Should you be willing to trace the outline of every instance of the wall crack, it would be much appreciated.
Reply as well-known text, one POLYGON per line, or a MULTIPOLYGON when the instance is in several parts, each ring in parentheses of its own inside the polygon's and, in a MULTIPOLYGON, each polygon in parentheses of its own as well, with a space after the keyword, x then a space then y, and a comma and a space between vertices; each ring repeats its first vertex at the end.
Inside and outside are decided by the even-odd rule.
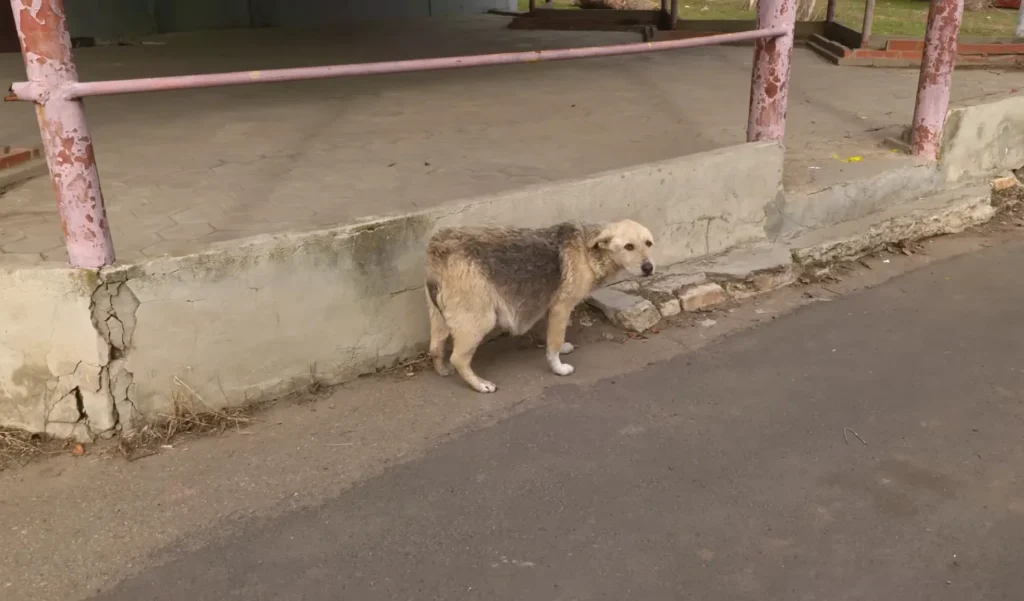
POLYGON ((47 432, 55 436, 73 438, 83 441, 113 437, 117 432, 130 429, 140 416, 132 399, 134 379, 127 362, 135 329, 135 320, 139 302, 131 290, 123 273, 100 274, 90 298, 90 317, 100 341, 99 365, 79 361, 71 374, 61 375, 49 384, 51 401, 48 407, 45 420, 47 432))

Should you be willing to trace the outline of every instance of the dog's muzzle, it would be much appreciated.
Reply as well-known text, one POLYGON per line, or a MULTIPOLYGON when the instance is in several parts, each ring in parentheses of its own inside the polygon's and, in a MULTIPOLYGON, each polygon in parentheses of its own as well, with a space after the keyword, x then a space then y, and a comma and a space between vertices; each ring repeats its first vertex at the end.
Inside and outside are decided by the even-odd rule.
POLYGON ((641 266, 641 270, 644 276, 648 276, 652 274, 654 270, 654 267, 652 263, 648 261, 644 261, 641 266))

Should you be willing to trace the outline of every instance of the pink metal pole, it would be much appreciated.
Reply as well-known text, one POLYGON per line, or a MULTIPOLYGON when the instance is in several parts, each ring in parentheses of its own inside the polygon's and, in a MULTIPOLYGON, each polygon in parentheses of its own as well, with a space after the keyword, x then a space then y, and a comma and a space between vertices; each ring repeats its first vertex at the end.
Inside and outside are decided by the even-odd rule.
POLYGON ((760 0, 757 22, 757 28, 782 29, 786 32, 780 37, 758 39, 755 44, 749 111, 747 138, 749 142, 765 140, 782 141, 785 133, 786 117, 796 14, 796 0, 760 0))
POLYGON ((964 0, 932 0, 930 7, 911 134, 912 149, 913 155, 932 160, 938 159, 941 142, 941 137, 949 102, 952 76, 956 59, 958 38, 964 7, 964 0))
MULTIPOLYGON (((269 83, 450 69, 635 54, 714 45, 784 36, 789 36, 788 48, 792 48, 792 28, 779 26, 740 32, 657 42, 646 42, 590 47, 397 61, 214 74, 90 82, 69 81, 59 90, 64 98, 72 98, 262 83, 269 83)), ((34 82, 18 82, 11 85, 9 100, 39 101, 48 90, 34 82)))
POLYGON ((866 0, 865 5, 865 10, 863 18, 862 30, 860 46, 862 48, 866 48, 869 42, 872 33, 873 19, 875 8, 875 0, 866 0))
POLYGON ((58 204, 65 241, 71 264, 76 267, 96 269, 113 263, 115 258, 109 226, 106 216, 92 142, 85 120, 83 102, 65 97, 60 91, 77 81, 77 72, 72 59, 71 42, 65 19, 63 0, 30 1, 26 0, 10 0, 28 77, 38 94, 37 115, 47 162, 58 204))

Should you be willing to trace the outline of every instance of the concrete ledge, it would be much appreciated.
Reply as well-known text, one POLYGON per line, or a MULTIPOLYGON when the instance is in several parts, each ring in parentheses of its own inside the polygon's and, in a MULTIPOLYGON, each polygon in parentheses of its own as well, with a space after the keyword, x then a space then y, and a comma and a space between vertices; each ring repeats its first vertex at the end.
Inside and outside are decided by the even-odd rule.
POLYGON ((565 220, 605 221, 629 217, 648 225, 658 240, 656 259, 663 266, 765 240, 766 209, 780 194, 784 150, 777 144, 754 143, 503 194, 413 214, 384 218, 328 231, 267 236, 221 245, 203 253, 116 267, 97 273, 43 265, 18 271, 0 271, 0 314, 17 316, 4 324, 0 347, 0 423, 42 432, 48 427, 59 391, 74 385, 78 420, 72 424, 75 437, 97 436, 168 412, 176 396, 193 395, 210 407, 235 405, 277 397, 317 382, 335 384, 420 352, 428 338, 422 290, 422 253, 429 235, 439 227, 463 224, 499 224, 539 226, 565 220), (81 382, 61 380, 79 373, 78 364, 89 367, 81 382), (73 332, 74 345, 64 341, 73 332))
POLYGON ((947 191, 903 206, 893 207, 868 217, 811 232, 790 242, 794 261, 803 266, 823 265, 836 261, 853 259, 881 249, 890 244, 945 234, 958 233, 972 226, 987 222, 996 213, 991 204, 991 188, 987 185, 978 185, 947 191))
POLYGON ((818 190, 800 193, 787 192, 784 205, 777 218, 782 223, 778 226, 780 237, 791 237, 805 231, 834 225, 868 216, 879 211, 937 193, 945 187, 946 180, 933 163, 920 163, 908 158, 902 164, 893 162, 877 162, 877 171, 858 178, 833 184, 818 190))
POLYGON ((999 172, 1018 169, 1024 165, 1024 97, 1016 96, 995 102, 954 109, 949 112, 944 130, 941 152, 940 166, 950 182, 975 177, 986 177, 999 172))

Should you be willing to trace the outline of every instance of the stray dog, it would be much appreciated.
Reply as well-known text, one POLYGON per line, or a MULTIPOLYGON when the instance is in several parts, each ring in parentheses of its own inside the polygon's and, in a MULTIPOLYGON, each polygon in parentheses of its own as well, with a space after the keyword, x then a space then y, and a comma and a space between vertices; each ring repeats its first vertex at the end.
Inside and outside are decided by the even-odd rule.
POLYGON ((475 351, 486 335, 497 326, 514 335, 526 334, 546 313, 548 319, 546 349, 547 362, 554 373, 563 376, 573 373, 573 366, 563 363, 559 355, 573 351, 574 346, 564 340, 571 312, 598 284, 623 269, 636 276, 650 276, 655 268, 649 257, 654 238, 647 228, 629 219, 602 226, 564 223, 541 229, 482 227, 445 228, 432 235, 427 248, 425 289, 430 320, 430 354, 436 371, 443 376, 450 375, 452 366, 470 386, 481 393, 495 392, 496 385, 477 376, 470 366, 475 351), (449 367, 445 362, 444 350, 448 335, 454 339, 449 367))

